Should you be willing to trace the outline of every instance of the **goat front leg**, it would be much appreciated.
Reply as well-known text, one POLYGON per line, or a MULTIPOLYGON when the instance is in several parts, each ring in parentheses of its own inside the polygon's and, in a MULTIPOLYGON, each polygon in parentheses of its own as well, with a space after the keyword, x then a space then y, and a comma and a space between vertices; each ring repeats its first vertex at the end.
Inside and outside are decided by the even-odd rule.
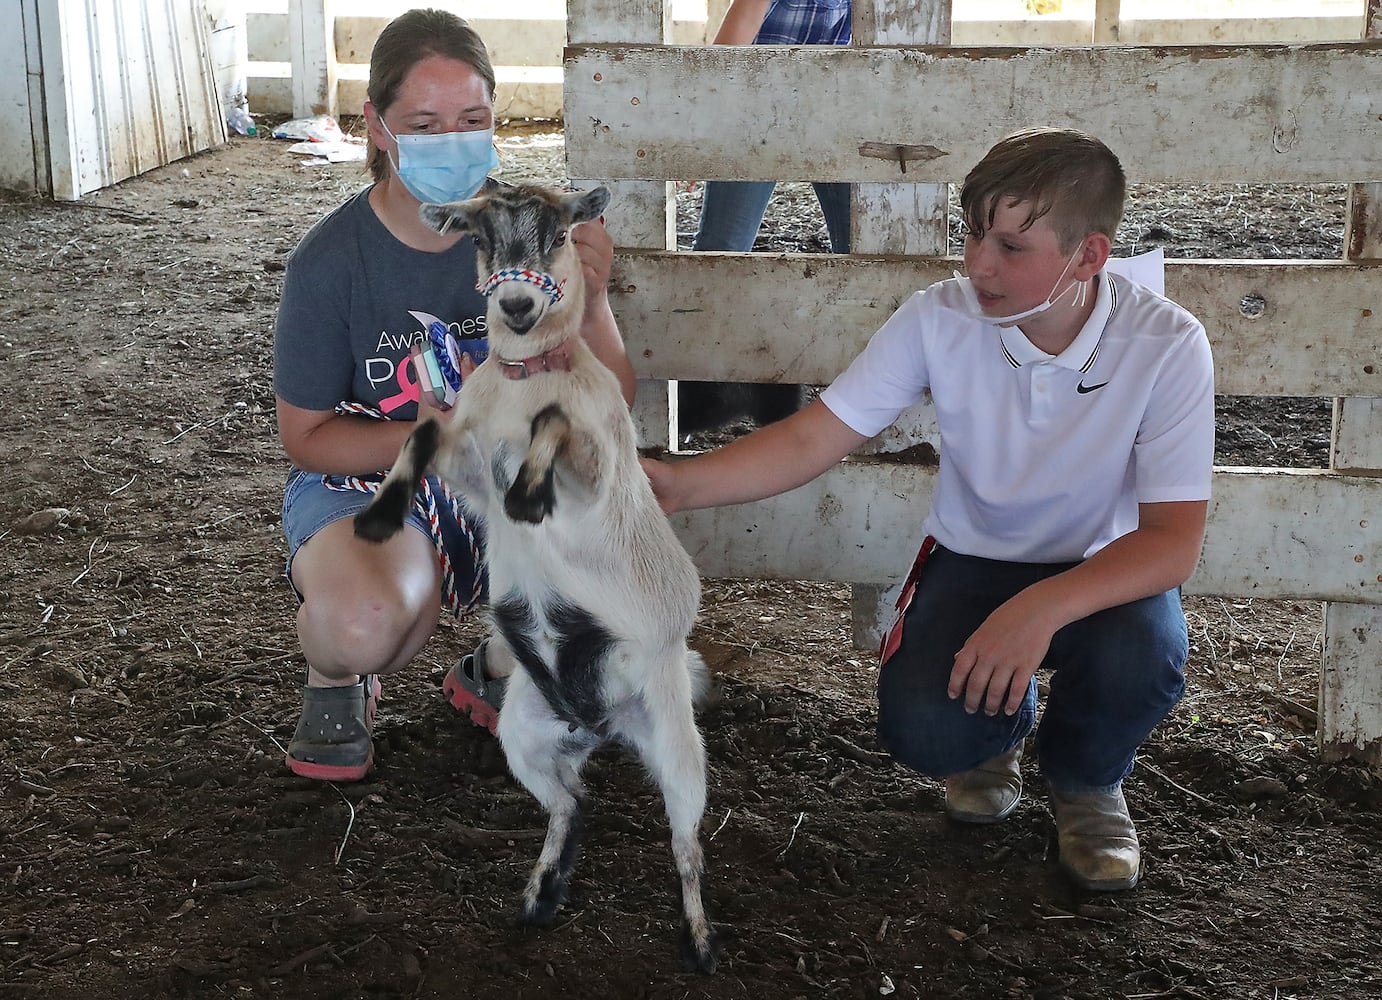
POLYGON ((354 532, 358 537, 375 542, 385 542, 401 529, 419 482, 437 454, 441 441, 442 429, 436 418, 428 418, 419 422, 406 441, 397 460, 366 509, 355 517, 354 532))
POLYGON ((564 491, 587 497, 593 495, 599 478, 599 452, 592 435, 574 428, 562 407, 554 402, 542 410, 532 419, 530 443, 523 462, 514 481, 505 495, 505 511, 512 520, 538 524, 553 512, 556 503, 557 483, 561 483, 564 491))

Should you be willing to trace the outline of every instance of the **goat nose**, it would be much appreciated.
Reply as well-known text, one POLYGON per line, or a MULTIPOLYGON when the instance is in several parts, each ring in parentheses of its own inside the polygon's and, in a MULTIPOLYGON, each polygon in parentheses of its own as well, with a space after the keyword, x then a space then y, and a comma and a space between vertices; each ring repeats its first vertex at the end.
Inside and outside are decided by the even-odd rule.
POLYGON ((534 303, 530 297, 520 294, 500 297, 500 305, 507 319, 516 323, 528 321, 534 309, 534 303))

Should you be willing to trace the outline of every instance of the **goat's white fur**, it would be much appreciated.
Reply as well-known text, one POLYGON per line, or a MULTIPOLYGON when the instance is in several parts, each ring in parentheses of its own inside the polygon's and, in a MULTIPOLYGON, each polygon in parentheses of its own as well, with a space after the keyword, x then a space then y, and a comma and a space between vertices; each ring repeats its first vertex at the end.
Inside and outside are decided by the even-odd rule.
POLYGON ((584 292, 580 261, 564 231, 599 214, 609 199, 606 189, 561 195, 537 188, 519 188, 450 205, 422 207, 422 217, 433 228, 474 234, 482 277, 506 267, 540 270, 565 283, 558 302, 529 282, 506 281, 491 291, 489 306, 490 359, 467 378, 453 410, 430 429, 436 418, 422 420, 356 530, 367 537, 385 537, 401 523, 402 509, 425 465, 456 487, 485 522, 491 604, 496 614, 495 642, 503 642, 522 666, 510 676, 497 730, 511 770, 550 814, 546 841, 524 893, 522 919, 532 923, 550 923, 564 896, 579 841, 580 770, 593 748, 611 739, 634 749, 663 793, 682 890, 685 944, 694 967, 712 972, 717 962, 712 930, 701 905, 699 826, 706 802, 705 754, 692 705, 704 683, 704 664, 685 644, 699 604, 699 576, 661 511, 637 459, 634 427, 616 376, 599 361, 580 336, 584 292), (566 342, 571 367, 514 381, 503 376, 495 359, 533 357, 566 342), (563 615, 562 603, 580 611, 563 615))

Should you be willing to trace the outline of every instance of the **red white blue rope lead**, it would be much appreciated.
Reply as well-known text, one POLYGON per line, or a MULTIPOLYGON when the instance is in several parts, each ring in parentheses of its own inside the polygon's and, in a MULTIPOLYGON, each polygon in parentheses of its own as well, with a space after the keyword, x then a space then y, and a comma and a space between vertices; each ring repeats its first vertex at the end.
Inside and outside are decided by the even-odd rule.
MULTIPOLYGON (((483 557, 474 533, 455 494, 442 481, 441 486, 442 497, 468 544, 474 569, 471 592, 465 601, 457 591, 453 563, 446 550, 441 529, 440 506, 428 480, 424 477, 414 495, 414 511, 426 521, 442 570, 443 598, 454 616, 460 618, 478 603, 483 593, 483 557)), ((323 485, 332 490, 377 493, 381 481, 354 476, 322 476, 323 485)), ((362 404, 343 401, 336 406, 336 413, 385 420, 390 419, 376 409, 362 404)))

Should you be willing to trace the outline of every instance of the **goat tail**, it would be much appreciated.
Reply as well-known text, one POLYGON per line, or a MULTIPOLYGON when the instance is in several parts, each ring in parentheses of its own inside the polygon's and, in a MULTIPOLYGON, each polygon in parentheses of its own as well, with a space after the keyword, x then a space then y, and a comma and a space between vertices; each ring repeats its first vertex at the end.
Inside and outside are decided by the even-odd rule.
POLYGON ((698 709, 706 706, 711 699, 712 687, 710 674, 701 653, 688 649, 686 655, 685 662, 690 682, 691 699, 693 707, 698 709))
POLYGON ((370 505, 354 519, 354 532, 357 537, 374 542, 384 542, 401 530, 419 480, 423 478, 439 447, 441 428, 436 419, 424 419, 417 426, 405 443, 397 461, 381 485, 370 505))

